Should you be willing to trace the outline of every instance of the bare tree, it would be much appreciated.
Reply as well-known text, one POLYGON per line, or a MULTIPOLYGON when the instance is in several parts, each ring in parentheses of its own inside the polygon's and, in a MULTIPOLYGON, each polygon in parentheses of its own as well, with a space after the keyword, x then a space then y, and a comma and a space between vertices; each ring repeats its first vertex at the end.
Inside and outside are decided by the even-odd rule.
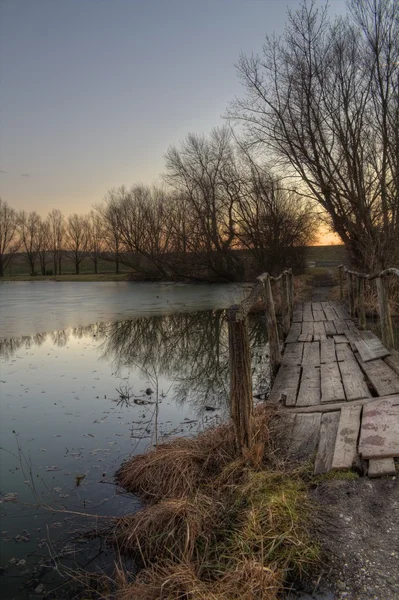
POLYGON ((74 213, 68 216, 66 227, 65 244, 66 252, 67 256, 71 259, 74 264, 76 274, 80 274, 80 266, 83 260, 88 256, 90 248, 90 240, 88 219, 86 215, 81 215, 74 213))
POLYGON ((15 210, 9 206, 9 204, 0 197, 0 277, 4 276, 6 268, 10 265, 12 260, 19 249, 21 245, 21 241, 18 235, 18 223, 17 214, 15 210))
POLYGON ((169 148, 166 154, 167 180, 170 186, 185 199, 186 209, 192 220, 191 237, 184 236, 185 243, 190 244, 191 256, 196 256, 197 267, 204 265, 208 272, 208 277, 229 280, 242 277, 242 270, 239 258, 232 250, 236 239, 235 229, 236 225, 235 216, 236 203, 240 193, 241 180, 236 168, 234 149, 229 130, 226 127, 212 130, 209 138, 190 134, 179 148, 173 147, 169 148))
POLYGON ((95 209, 100 216, 103 225, 105 242, 106 249, 104 253, 104 258, 115 262, 115 271, 118 275, 120 271, 120 257, 123 247, 119 225, 119 209, 120 191, 113 189, 108 192, 103 203, 96 206, 95 209))
POLYGON ((89 248, 89 258, 93 261, 95 274, 98 274, 98 262, 105 248, 105 227, 100 214, 96 211, 92 210, 89 214, 87 224, 88 222, 89 248))
POLYGON ((61 211, 57 209, 53 209, 48 215, 48 219, 50 230, 50 236, 53 261, 53 267, 54 275, 61 274, 62 272, 62 259, 63 243, 65 232, 65 221, 61 211))
POLYGON ((35 275, 35 268, 38 255, 41 223, 41 217, 34 211, 27 213, 26 211, 22 211, 19 215, 18 220, 18 226, 24 252, 23 256, 29 265, 30 275, 35 275))
POLYGON ((347 246, 354 261, 369 268, 386 263, 385 239, 392 241, 398 234, 398 117, 399 45, 398 40, 399 4, 394 0, 351 0, 352 12, 345 18, 330 20, 326 9, 317 10, 315 0, 305 0, 294 14, 289 12, 285 33, 281 38, 267 37, 261 56, 240 57, 238 70, 246 91, 245 99, 234 101, 229 116, 244 124, 251 145, 269 150, 278 162, 278 167, 300 177, 306 186, 308 194, 316 199, 330 216, 335 230, 347 246))
POLYGON ((42 275, 46 275, 46 268, 47 260, 50 254, 51 249, 50 225, 48 220, 44 220, 40 218, 37 237, 37 253, 39 261, 41 272, 42 275))

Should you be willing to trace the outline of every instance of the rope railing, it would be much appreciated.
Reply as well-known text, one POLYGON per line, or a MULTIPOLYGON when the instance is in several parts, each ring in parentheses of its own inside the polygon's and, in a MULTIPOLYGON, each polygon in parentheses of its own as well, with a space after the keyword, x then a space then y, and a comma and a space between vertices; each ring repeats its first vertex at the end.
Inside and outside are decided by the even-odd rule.
POLYGON ((282 361, 275 308, 271 282, 280 282, 283 314, 283 324, 284 334, 288 333, 293 315, 294 295, 294 283, 292 269, 283 271, 278 277, 273 277, 268 273, 264 273, 257 278, 257 283, 246 298, 239 304, 230 306, 226 312, 228 327, 230 367, 230 404, 231 416, 235 427, 237 444, 242 451, 251 447, 253 442, 253 407, 251 363, 248 322, 248 313, 261 296, 264 300, 267 323, 267 330, 270 352, 270 362, 271 374, 273 379, 282 361))
POLYGON ((399 269, 394 267, 385 269, 377 273, 371 274, 363 273, 351 270, 343 265, 339 265, 340 297, 342 302, 344 298, 344 275, 346 275, 347 289, 347 296, 350 314, 352 318, 358 317, 358 325, 360 329, 365 329, 366 325, 366 315, 364 295, 365 285, 365 281, 375 281, 376 285, 378 302, 378 311, 381 323, 381 335, 384 345, 390 348, 394 345, 393 329, 389 301, 387 278, 391 276, 395 276, 399 278, 399 269))

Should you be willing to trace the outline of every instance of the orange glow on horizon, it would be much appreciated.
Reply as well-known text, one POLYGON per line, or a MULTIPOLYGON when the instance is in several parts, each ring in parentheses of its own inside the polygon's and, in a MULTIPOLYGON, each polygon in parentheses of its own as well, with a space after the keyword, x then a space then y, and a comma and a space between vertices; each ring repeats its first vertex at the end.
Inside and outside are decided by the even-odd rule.
POLYGON ((318 237, 316 241, 311 245, 316 246, 339 245, 343 245, 341 238, 334 232, 328 230, 324 228, 320 228, 318 237))

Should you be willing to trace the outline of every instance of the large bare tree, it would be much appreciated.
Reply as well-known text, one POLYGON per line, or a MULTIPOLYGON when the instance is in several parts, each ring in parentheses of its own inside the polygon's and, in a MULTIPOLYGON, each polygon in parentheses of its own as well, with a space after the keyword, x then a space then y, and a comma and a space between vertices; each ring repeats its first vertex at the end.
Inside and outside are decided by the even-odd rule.
POLYGON ((23 256, 28 264, 30 272, 30 275, 35 275, 36 262, 38 257, 38 253, 40 244, 40 240, 41 218, 37 212, 33 211, 28 213, 25 211, 21 211, 18 218, 18 227, 24 252, 23 256))
POLYGON ((250 144, 272 154, 280 171, 300 177, 304 186, 303 192, 317 199, 329 216, 333 227, 350 251, 353 261, 367 268, 385 265, 391 255, 385 251, 399 236, 398 220, 399 160, 398 156, 399 90, 399 3, 395 0, 351 0, 349 15, 333 20, 329 18, 327 10, 317 8, 315 0, 304 0, 297 12, 289 12, 285 33, 280 37, 267 37, 261 55, 241 56, 237 69, 246 91, 245 98, 233 102, 229 115, 244 125, 250 144))
POLYGON ((22 244, 18 233, 18 219, 16 211, 5 201, 0 196, 0 277, 4 276, 6 268, 10 265, 12 260, 22 244))
POLYGON ((62 261, 63 243, 65 232, 65 220, 63 215, 59 209, 53 209, 49 214, 47 218, 49 224, 51 245, 53 260, 53 267, 54 275, 62 274, 62 261))
POLYGON ((65 244, 66 252, 67 256, 71 259, 75 267, 75 273, 79 275, 81 263, 88 255, 90 248, 90 242, 89 225, 87 216, 74 213, 68 216, 66 227, 65 244))

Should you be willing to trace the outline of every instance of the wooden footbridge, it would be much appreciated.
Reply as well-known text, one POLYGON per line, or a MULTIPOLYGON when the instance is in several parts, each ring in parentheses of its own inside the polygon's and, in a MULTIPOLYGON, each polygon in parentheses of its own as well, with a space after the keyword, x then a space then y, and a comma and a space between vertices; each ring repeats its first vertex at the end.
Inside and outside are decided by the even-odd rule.
POLYGON ((399 353, 387 347, 393 345, 393 332, 389 308, 387 280, 391 276, 399 276, 399 270, 391 269, 372 276, 354 272, 340 267, 341 298, 344 291, 344 279, 346 275, 349 305, 348 310, 342 302, 314 302, 294 303, 294 289, 292 271, 285 271, 276 279, 264 273, 249 296, 241 305, 232 307, 227 312, 229 327, 231 378, 231 407, 239 444, 244 447, 251 445, 252 433, 251 427, 253 407, 250 356, 246 316, 255 300, 262 294, 265 303, 272 372, 275 378, 267 403, 275 405, 282 420, 284 435, 281 443, 288 455, 296 459, 314 458, 314 472, 319 475, 333 469, 349 469, 356 466, 371 477, 395 473, 394 457, 399 457, 399 353), (364 283, 376 280, 379 310, 384 345, 373 332, 365 330, 364 283), (283 309, 283 326, 286 335, 282 349, 278 337, 272 285, 278 284, 283 309))

